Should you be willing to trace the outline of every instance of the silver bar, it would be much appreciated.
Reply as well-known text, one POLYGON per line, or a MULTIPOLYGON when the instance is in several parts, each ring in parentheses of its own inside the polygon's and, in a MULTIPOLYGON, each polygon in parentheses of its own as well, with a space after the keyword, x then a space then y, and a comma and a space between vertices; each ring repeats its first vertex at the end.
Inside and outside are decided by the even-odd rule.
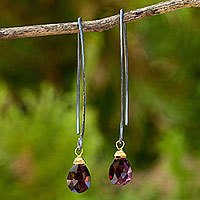
POLYGON ((128 45, 127 34, 126 25, 125 22, 123 26, 124 28, 124 57, 125 73, 125 125, 128 125, 129 117, 129 84, 128 69, 128 45))
POLYGON ((76 133, 79 134, 80 134, 80 66, 81 68, 80 64, 81 66, 80 49, 80 34, 78 33, 77 49, 77 81, 76 96, 76 133))

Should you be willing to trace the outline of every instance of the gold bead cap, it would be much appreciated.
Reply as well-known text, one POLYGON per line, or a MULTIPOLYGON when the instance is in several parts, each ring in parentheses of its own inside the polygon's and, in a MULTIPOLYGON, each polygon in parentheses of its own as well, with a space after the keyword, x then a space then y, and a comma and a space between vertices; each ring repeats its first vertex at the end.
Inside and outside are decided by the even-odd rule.
POLYGON ((115 159, 124 158, 126 158, 126 154, 123 150, 124 145, 125 147, 125 142, 122 140, 123 141, 119 140, 116 142, 116 148, 118 149, 114 155, 115 159))
POLYGON ((77 152, 79 151, 78 146, 75 150, 76 159, 75 157, 73 164, 77 165, 78 164, 85 164, 85 162, 83 158, 82 159, 83 149, 80 150, 80 153, 77 152))
POLYGON ((85 162, 83 158, 82 159, 81 155, 78 155, 74 160, 73 164, 77 165, 78 164, 85 164, 85 162))
POLYGON ((117 151, 116 152, 114 155, 114 156, 116 159, 121 158, 126 158, 126 154, 122 149, 117 151))

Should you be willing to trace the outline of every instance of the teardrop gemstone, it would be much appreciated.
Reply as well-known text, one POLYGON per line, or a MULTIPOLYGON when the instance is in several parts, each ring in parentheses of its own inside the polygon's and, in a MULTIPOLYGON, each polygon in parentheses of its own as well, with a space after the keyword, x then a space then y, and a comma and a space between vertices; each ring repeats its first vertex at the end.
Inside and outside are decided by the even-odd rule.
POLYGON ((112 184, 116 185, 123 186, 130 182, 132 178, 132 169, 127 159, 125 158, 115 158, 113 162, 110 167, 109 172, 109 179, 111 180, 112 184))
POLYGON ((88 169, 85 164, 74 164, 70 170, 68 175, 67 178, 67 184, 69 188, 72 192, 79 193, 81 193, 87 190, 90 186, 90 174, 88 169))

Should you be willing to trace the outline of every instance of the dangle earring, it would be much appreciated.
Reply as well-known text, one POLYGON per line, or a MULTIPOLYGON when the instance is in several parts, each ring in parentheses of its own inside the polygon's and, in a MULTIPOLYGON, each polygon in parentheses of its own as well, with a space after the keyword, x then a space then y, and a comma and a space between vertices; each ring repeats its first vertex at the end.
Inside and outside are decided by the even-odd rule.
POLYGON ((125 143, 123 139, 124 125, 128 125, 128 49, 127 40, 126 25, 124 22, 124 12, 122 8, 120 11, 120 57, 121 87, 121 111, 120 128, 119 139, 116 143, 117 152, 114 155, 114 160, 109 169, 109 178, 112 183, 112 184, 121 186, 125 185, 131 181, 132 177, 132 169, 127 159, 126 160, 126 155, 123 149, 125 145, 125 143))
POLYGON ((85 131, 85 125, 86 103, 86 84, 85 73, 84 52, 84 41, 83 34, 82 21, 80 17, 78 19, 78 25, 79 31, 78 35, 77 54, 77 81, 76 102, 76 124, 77 134, 80 135, 78 139, 77 146, 75 150, 75 153, 76 157, 73 163, 73 165, 68 174, 67 179, 67 184, 69 188, 72 192, 81 193, 87 190, 90 186, 90 174, 88 169, 83 158, 82 159, 83 149, 83 139, 85 131), (82 86, 83 100, 82 121, 82 129, 80 133, 80 86, 81 72, 81 68, 82 70, 82 86))

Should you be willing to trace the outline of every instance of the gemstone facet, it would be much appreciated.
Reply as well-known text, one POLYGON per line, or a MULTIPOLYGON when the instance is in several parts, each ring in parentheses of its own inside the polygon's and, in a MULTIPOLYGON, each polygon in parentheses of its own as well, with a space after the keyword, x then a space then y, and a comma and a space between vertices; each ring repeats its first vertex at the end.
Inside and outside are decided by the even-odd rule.
POLYGON ((122 157, 115 157, 114 161, 113 162, 110 167, 109 172, 109 179, 111 180, 112 184, 121 186, 125 185, 131 181, 132 177, 132 169, 127 159, 122 157))
POLYGON ((68 175, 67 178, 67 184, 69 188, 72 192, 79 193, 81 193, 87 190, 90 186, 90 174, 88 169, 85 164, 74 164, 70 170, 68 175))

